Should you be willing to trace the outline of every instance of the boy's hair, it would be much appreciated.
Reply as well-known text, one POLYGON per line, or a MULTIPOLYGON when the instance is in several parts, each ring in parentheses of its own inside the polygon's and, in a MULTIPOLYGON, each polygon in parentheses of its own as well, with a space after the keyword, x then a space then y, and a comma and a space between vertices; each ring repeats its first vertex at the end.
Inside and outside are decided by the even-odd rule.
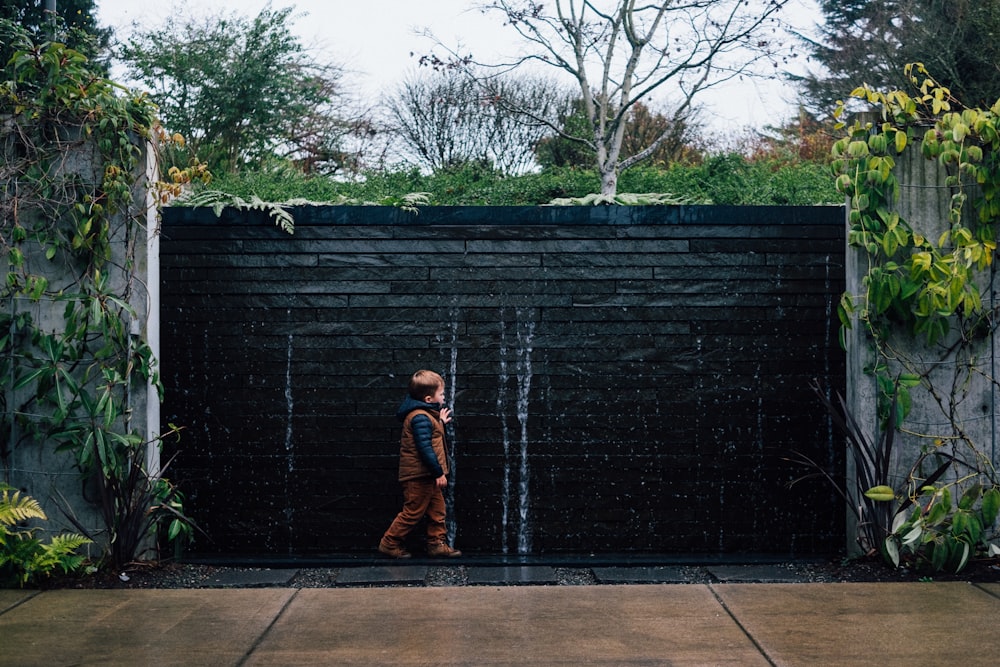
POLYGON ((416 400, 422 400, 427 396, 433 396, 437 390, 445 385, 443 377, 434 371, 428 370, 419 370, 412 375, 409 385, 409 395, 416 400))

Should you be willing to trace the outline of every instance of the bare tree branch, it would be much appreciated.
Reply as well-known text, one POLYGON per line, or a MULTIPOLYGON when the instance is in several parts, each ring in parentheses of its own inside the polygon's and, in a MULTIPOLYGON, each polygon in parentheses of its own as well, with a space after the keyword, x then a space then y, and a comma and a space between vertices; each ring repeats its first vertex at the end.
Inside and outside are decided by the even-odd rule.
POLYGON ((480 8, 502 16, 504 25, 518 33, 528 52, 507 62, 487 64, 468 57, 481 71, 505 71, 543 64, 567 74, 576 82, 589 123, 587 136, 566 136, 595 148, 595 165, 601 176, 603 195, 616 193, 618 173, 654 153, 666 135, 653 138, 646 148, 622 160, 621 151, 628 118, 633 107, 661 92, 674 101, 673 120, 680 122, 691 112, 693 102, 705 90, 736 77, 755 73, 759 62, 774 60, 778 45, 767 31, 779 29, 778 14, 788 0, 665 0, 656 3, 627 0, 488 0, 480 8))

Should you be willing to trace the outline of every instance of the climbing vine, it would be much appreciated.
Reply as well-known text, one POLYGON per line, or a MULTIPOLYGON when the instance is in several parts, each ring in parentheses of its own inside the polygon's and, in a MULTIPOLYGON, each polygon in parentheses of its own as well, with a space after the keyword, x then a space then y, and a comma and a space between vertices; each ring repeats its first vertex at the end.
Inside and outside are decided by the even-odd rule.
MULTIPOLYGON (((162 392, 155 359, 146 336, 144 314, 146 291, 137 271, 146 236, 147 186, 154 194, 153 200, 166 200, 192 179, 207 180, 210 176, 199 163, 171 171, 169 182, 143 183, 147 147, 182 140, 164 134, 157 124, 154 105, 143 95, 133 93, 101 76, 83 55, 56 41, 35 44, 19 27, 5 22, 0 29, 15 51, 0 83, 0 122, 2 126, 2 231, 0 251, 5 261, 5 278, 0 288, 0 377, 5 378, 0 429, 0 460, 7 469, 13 452, 20 447, 50 448, 71 455, 86 497, 98 506, 103 523, 102 543, 115 567, 130 562, 160 524, 174 537, 190 532, 191 524, 183 513, 180 492, 163 477, 163 469, 147 469, 146 452, 151 443, 132 420, 137 397, 150 383, 162 392)), ((83 530, 70 506, 62 511, 83 530)))
MULTIPOLYGON (((843 333, 860 323, 871 345, 869 371, 876 379, 879 427, 884 435, 894 430, 918 445, 912 468, 897 488, 883 477, 875 487, 865 490, 869 501, 895 503, 892 511, 882 513, 878 544, 871 545, 897 566, 906 555, 934 569, 961 570, 976 553, 998 553, 990 541, 1000 504, 1000 492, 991 459, 966 426, 970 388, 976 382, 995 383, 989 364, 990 342, 996 328, 996 312, 983 303, 992 279, 1000 205, 1000 101, 990 109, 965 109, 917 63, 906 68, 914 90, 881 92, 862 85, 850 96, 877 109, 876 113, 839 126, 847 132, 831 149, 837 188, 849 201, 848 245, 859 249, 864 265, 860 294, 844 294, 839 309, 843 333), (945 220, 906 220, 898 205, 901 185, 897 177, 898 165, 914 150, 943 169, 947 200, 945 220), (914 406, 913 391, 922 391, 944 419, 913 424, 907 421, 914 406)), ((878 440, 887 444, 871 458, 882 468, 891 456, 892 437, 878 440)), ((835 115, 843 119, 847 105, 840 104, 835 115)), ((880 521, 870 515, 862 521, 880 521)))

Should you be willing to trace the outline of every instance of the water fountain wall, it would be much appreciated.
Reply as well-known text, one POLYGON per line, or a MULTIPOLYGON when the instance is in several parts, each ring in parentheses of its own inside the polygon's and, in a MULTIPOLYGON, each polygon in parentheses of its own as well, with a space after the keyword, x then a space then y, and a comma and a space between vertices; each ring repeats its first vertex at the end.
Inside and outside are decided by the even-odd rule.
POLYGON ((295 210, 295 235, 282 233, 263 213, 167 208, 162 239, 162 374, 167 390, 162 419, 185 427, 170 473, 184 486, 190 511, 214 539, 195 544, 197 552, 273 556, 371 552, 401 504, 396 475, 399 424, 393 418, 411 371, 426 367, 444 374, 457 419, 449 427, 453 476, 446 496, 452 510, 449 533, 466 552, 497 554, 817 554, 838 551, 844 544, 844 506, 820 482, 787 486, 803 472, 782 460, 784 450, 802 451, 842 477, 843 458, 837 437, 807 384, 814 378, 842 391, 844 372, 835 307, 844 285, 844 213, 841 207, 696 207, 428 208, 418 214, 376 207, 311 207, 295 210))

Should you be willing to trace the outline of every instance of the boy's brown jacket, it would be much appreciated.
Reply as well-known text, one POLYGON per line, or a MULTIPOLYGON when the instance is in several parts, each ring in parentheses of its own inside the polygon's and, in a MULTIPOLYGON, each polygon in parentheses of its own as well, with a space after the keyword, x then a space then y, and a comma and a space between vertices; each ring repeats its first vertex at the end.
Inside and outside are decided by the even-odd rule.
POLYGON ((445 429, 438 412, 426 404, 422 403, 407 412, 404 418, 400 443, 399 482, 428 477, 435 478, 449 473, 445 443, 445 429), (437 470, 420 456, 418 438, 427 437, 427 432, 414 434, 413 418, 419 415, 427 417, 431 425, 430 444, 436 458, 437 470))

